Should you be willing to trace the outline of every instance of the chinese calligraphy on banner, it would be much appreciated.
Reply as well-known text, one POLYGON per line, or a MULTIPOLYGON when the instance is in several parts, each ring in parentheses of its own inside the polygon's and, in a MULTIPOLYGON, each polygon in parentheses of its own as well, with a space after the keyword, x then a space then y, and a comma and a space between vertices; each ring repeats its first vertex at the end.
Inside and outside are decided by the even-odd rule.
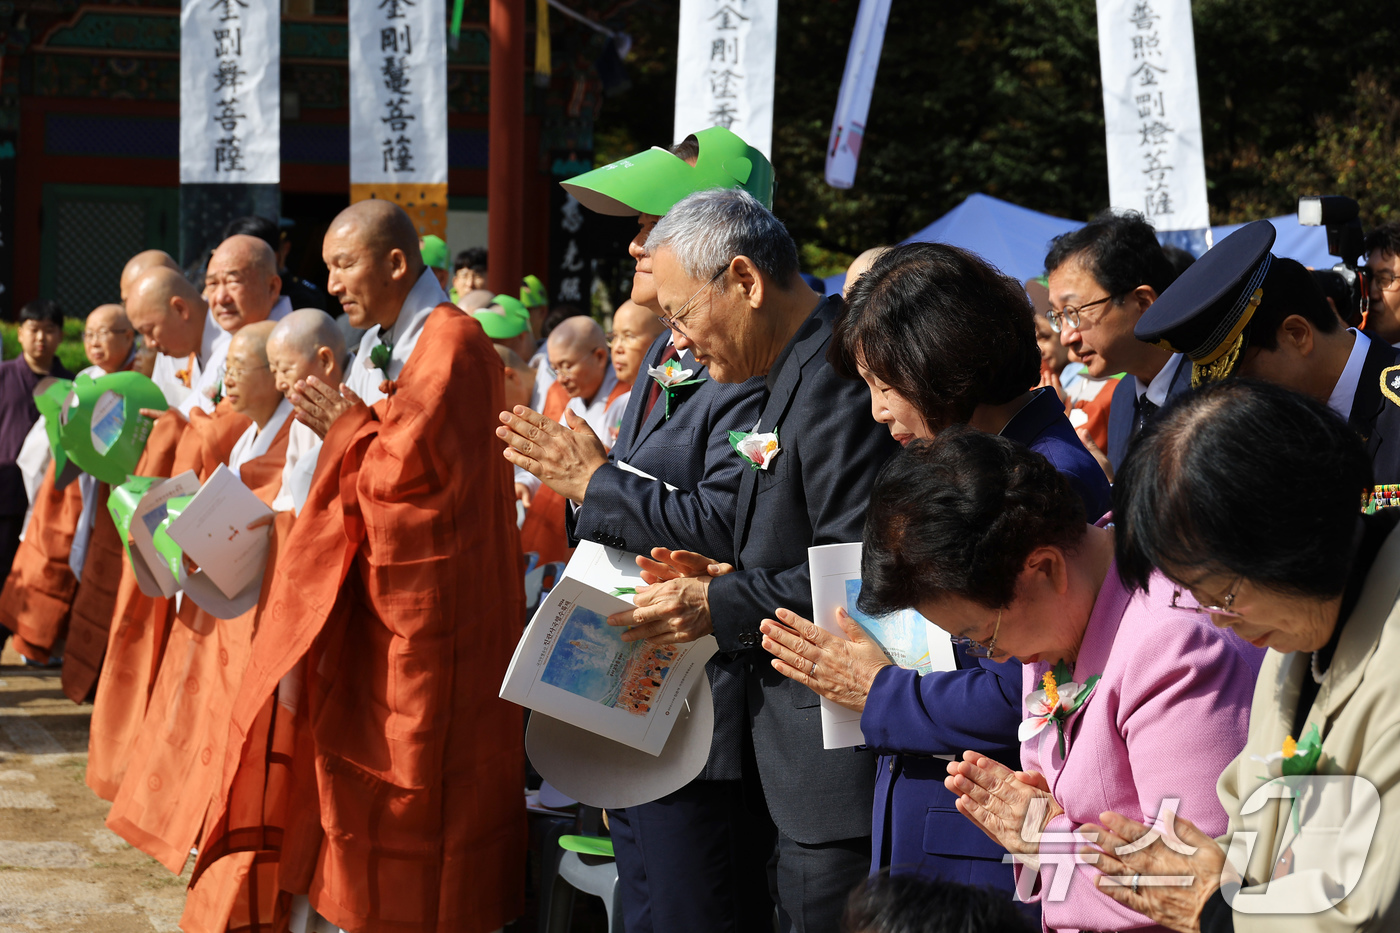
POLYGON ((777 0, 681 0, 677 63, 677 82, 674 135, 677 142, 696 131, 717 125, 727 127, 765 155, 771 157, 773 94, 776 48, 777 0))
POLYGON ((1139 210, 1160 232, 1209 228, 1201 124, 1190 0, 1098 0, 1097 9, 1107 144, 1110 199, 1113 208, 1139 210))
POLYGON ((396 201, 409 212, 421 232, 445 236, 448 180, 446 73, 446 0, 349 0, 349 37, 351 172, 351 202, 377 197, 396 201))
POLYGON ((827 150, 825 175, 828 185, 848 190, 853 185, 892 0, 862 0, 850 44, 827 150))
POLYGON ((280 3, 276 0, 183 0, 181 10, 180 183, 277 184, 280 180, 280 3))

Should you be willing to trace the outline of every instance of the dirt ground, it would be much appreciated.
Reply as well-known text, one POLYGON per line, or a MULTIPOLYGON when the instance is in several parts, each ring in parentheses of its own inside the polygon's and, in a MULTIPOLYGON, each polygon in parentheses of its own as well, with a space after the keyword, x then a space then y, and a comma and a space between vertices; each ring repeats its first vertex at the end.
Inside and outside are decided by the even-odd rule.
POLYGON ((9 646, 0 658, 0 933, 57 933, 69 931, 101 931, 105 933, 176 933, 183 906, 188 875, 180 878, 115 836, 103 823, 110 806, 84 784, 91 705, 76 706, 62 694, 58 672, 23 667, 9 646))
MULTIPOLYGON (((84 784, 91 705, 75 705, 62 694, 59 671, 24 667, 8 644, 0 658, 0 933, 178 933, 192 858, 181 876, 174 875, 153 859, 128 845, 103 825, 110 806, 84 784)), ((580 896, 575 903, 573 932, 602 933, 607 927, 600 900, 580 896)), ((523 918, 508 927, 509 933, 533 933, 538 905, 531 890, 523 918)))

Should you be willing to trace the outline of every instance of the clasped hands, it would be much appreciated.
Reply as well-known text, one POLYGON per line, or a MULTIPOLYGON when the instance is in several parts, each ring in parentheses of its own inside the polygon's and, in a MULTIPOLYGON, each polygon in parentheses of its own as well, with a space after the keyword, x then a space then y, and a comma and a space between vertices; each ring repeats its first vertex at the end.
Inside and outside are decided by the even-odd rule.
MULTIPOLYGON (((592 474, 607 461, 607 449, 584 419, 571 410, 565 412, 566 427, 524 406, 516 406, 512 412, 501 412, 499 416, 503 426, 496 429, 496 435, 508 444, 503 454, 509 462, 528 471, 560 495, 577 503, 582 503, 592 474)), ((528 507, 528 490, 521 486, 515 491, 528 507)))
POLYGON ((712 579, 734 571, 732 565, 715 561, 694 552, 654 548, 649 558, 639 556, 636 560, 646 587, 638 590, 633 599, 635 609, 614 614, 608 618, 609 625, 630 627, 620 637, 627 642, 645 639, 653 644, 689 643, 714 632, 707 595, 712 579))
POLYGON ((308 426, 320 439, 324 440, 335 421, 342 415, 358 405, 364 404, 360 397, 343 382, 338 390, 313 376, 309 376, 304 380, 297 381, 288 399, 295 409, 297 419, 308 426))

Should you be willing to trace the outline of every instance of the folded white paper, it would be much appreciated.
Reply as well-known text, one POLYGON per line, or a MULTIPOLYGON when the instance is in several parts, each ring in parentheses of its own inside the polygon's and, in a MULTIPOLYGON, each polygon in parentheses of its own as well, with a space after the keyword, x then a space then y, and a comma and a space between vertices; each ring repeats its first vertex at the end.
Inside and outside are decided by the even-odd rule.
MULTIPOLYGON (((956 665, 950 637, 912 609, 873 618, 856 608, 861 582, 860 571, 862 544, 857 542, 809 547, 809 553, 814 623, 839 637, 846 638, 837 621, 837 609, 842 608, 875 640, 894 664, 925 673, 954 670, 956 665)), ((824 698, 820 700, 824 748, 832 749, 866 744, 860 726, 861 714, 824 698)))

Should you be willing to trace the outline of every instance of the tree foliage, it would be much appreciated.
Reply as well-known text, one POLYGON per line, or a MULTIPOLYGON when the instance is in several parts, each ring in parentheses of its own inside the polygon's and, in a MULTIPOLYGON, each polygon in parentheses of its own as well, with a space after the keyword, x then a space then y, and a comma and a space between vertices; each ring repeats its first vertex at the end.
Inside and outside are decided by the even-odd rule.
MULTIPOLYGON (((780 0, 773 159, 778 182, 774 205, 819 273, 832 271, 867 246, 899 241, 978 191, 1041 211, 1082 220, 1106 206, 1108 195, 1095 7, 1092 0, 894 0, 855 186, 849 192, 832 189, 823 181, 824 154, 858 0, 780 0)), ((1345 0, 1194 0, 1193 13, 1212 219, 1227 222, 1292 212, 1299 194, 1344 193, 1359 198, 1369 222, 1400 214, 1400 169, 1396 165, 1397 109, 1388 89, 1400 85, 1397 33, 1380 6, 1345 0)), ((597 119, 599 163, 653 144, 670 142, 675 82, 676 0, 642 0, 618 12, 618 23, 638 40, 629 65, 632 87, 604 104, 597 119)))

